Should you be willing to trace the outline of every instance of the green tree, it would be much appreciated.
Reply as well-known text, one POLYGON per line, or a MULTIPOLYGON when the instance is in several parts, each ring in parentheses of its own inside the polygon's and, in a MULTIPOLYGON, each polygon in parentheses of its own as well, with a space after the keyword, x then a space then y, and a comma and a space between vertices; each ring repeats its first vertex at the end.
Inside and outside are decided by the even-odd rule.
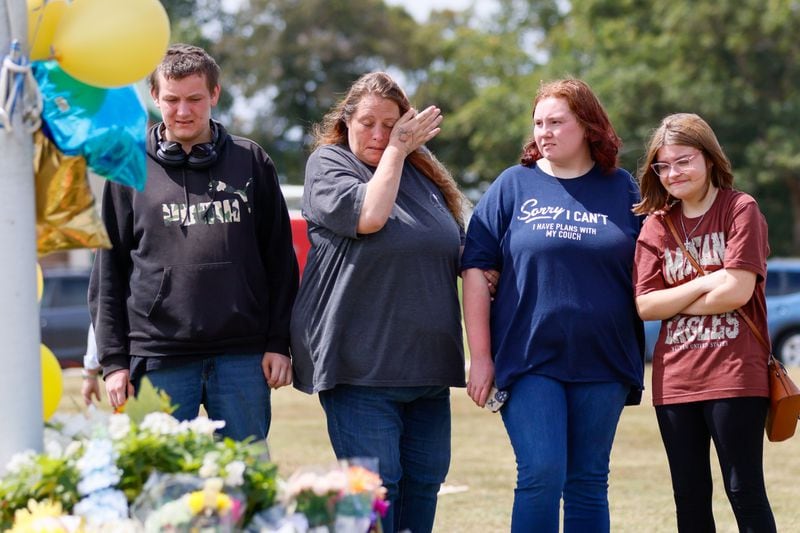
POLYGON ((560 20, 556 2, 535 0, 498 0, 496 13, 488 20, 478 20, 472 10, 440 13, 431 19, 424 31, 429 42, 438 42, 435 59, 422 77, 416 97, 420 105, 434 103, 443 109, 445 117, 442 133, 430 143, 433 150, 443 161, 472 198, 476 199, 501 170, 518 162, 522 145, 531 131, 531 102, 544 71, 542 66, 547 60, 549 52, 541 47, 544 29, 560 20))
POLYGON ((635 170, 649 131, 669 112, 696 112, 712 125, 734 166, 736 186, 766 199, 761 203, 770 223, 770 240, 774 254, 800 254, 800 132, 796 125, 800 118, 800 45, 793 30, 800 26, 800 6, 796 0, 704 0, 663 3, 654 3, 635 0, 581 0, 572 2, 567 16, 549 30, 547 40, 553 53, 548 70, 568 72, 588 80, 601 97, 627 146, 621 157, 624 166, 635 170), (791 213, 792 224, 786 224, 785 213, 791 213))
POLYGON ((279 169, 293 182, 301 182, 311 126, 323 116, 357 77, 368 71, 391 69, 401 72, 415 69, 426 60, 425 51, 427 44, 416 39, 417 23, 403 8, 387 6, 382 0, 252 0, 244 2, 235 19, 235 31, 226 31, 217 47, 225 62, 226 79, 233 82, 241 96, 255 103, 251 110, 253 130, 249 133, 275 156, 279 169))

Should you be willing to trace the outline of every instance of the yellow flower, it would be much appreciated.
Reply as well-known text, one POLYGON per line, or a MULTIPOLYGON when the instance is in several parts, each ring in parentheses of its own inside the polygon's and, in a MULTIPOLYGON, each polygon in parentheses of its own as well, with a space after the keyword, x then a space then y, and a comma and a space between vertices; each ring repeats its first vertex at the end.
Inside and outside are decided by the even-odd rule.
POLYGON ((196 491, 189 494, 188 499, 188 504, 189 508, 193 515, 199 514, 204 510, 205 506, 205 495, 203 491, 196 491))
POLYGON ((63 533, 77 530, 77 524, 68 525, 61 519, 64 517, 63 510, 61 503, 48 500, 37 502, 31 498, 28 503, 27 508, 15 511, 13 528, 11 529, 11 533, 63 533))
POLYGON ((188 495, 188 505, 193 515, 199 514, 204 511, 215 512, 222 514, 226 514, 232 507, 232 501, 230 497, 222 492, 222 486, 221 481, 217 478, 213 478, 206 481, 205 485, 203 490, 193 492, 188 495))
POLYGON ((217 495, 216 502, 216 508, 220 514, 225 514, 231 509, 232 505, 232 499, 227 495, 221 493, 217 495))

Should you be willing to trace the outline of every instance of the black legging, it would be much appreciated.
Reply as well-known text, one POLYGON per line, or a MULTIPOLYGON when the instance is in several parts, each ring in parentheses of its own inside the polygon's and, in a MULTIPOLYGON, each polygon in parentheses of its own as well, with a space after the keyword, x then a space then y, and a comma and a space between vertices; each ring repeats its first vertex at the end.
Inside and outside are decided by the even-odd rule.
POLYGON ((710 459, 710 442, 713 438, 719 460, 726 492, 736 518, 740 532, 764 533, 776 532, 776 526, 766 492, 763 473, 763 451, 764 425, 768 407, 768 399, 759 397, 743 397, 660 406, 656 407, 657 420, 668 458, 677 512, 678 532, 713 533, 715 529, 712 507, 712 481, 710 459))

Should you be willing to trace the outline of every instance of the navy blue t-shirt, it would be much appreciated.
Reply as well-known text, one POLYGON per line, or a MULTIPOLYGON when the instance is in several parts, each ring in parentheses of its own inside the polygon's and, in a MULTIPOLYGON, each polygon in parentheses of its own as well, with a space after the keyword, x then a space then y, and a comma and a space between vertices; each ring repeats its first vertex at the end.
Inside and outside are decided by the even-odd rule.
POLYGON ((532 373, 548 376, 566 382, 620 382, 630 385, 634 394, 642 389, 643 369, 642 328, 635 307, 632 284, 632 268, 636 241, 642 221, 630 211, 640 197, 638 187, 630 174, 620 168, 606 175, 596 166, 585 175, 571 179, 558 179, 538 169, 517 165, 506 170, 498 177, 479 202, 469 224, 461 268, 498 269, 501 273, 490 316, 492 349, 498 388, 507 388, 521 375, 532 373))

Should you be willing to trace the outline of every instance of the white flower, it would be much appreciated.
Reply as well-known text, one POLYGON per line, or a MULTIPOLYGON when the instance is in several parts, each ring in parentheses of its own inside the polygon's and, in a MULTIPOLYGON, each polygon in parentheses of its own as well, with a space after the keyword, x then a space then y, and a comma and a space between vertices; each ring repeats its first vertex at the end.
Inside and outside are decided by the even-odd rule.
POLYGON ((16 474, 34 466, 35 464, 35 459, 37 455, 35 451, 30 449, 17 453, 12 456, 7 464, 5 469, 8 474, 16 474))
POLYGON ((226 465, 225 470, 226 471, 225 484, 232 487, 237 487, 244 484, 244 479, 243 475, 246 468, 245 462, 235 460, 226 465))
POLYGON ((95 439, 87 442, 85 452, 82 457, 78 460, 77 465, 78 469, 82 472, 87 473, 93 470, 104 468, 115 465, 117 455, 110 441, 105 439, 95 439))
POLYGON ((60 428, 60 433, 67 437, 72 438, 80 436, 87 436, 90 432, 92 426, 89 419, 83 415, 77 414, 69 415, 57 413, 50 419, 50 424, 60 428))
POLYGON ((113 414, 108 421, 108 430, 110 438, 116 441, 124 438, 129 434, 131 426, 130 419, 127 414, 113 414))
POLYGON ((77 487, 80 494, 87 495, 100 490, 115 486, 121 478, 122 472, 115 464, 117 455, 113 448, 111 441, 104 439, 94 439, 87 442, 84 455, 75 463, 82 476, 77 487))
POLYGON ((203 478, 209 478, 217 476, 219 472, 219 466, 218 462, 220 457, 220 453, 216 451, 210 451, 204 455, 202 464, 198 472, 199 476, 203 478))
POLYGON ((110 488, 100 491, 94 492, 77 503, 73 509, 73 514, 84 517, 93 524, 100 524, 104 523, 113 524, 128 516, 128 507, 127 500, 123 492, 110 488))
POLYGON ((106 469, 96 470, 82 477, 77 486, 78 492, 82 495, 91 495, 92 493, 113 487, 118 483, 121 478, 121 470, 115 467, 106 469))
POLYGON ((64 448, 70 443, 74 441, 73 437, 70 437, 61 433, 57 430, 46 426, 43 433, 45 452, 49 455, 60 458, 64 448))
POLYGON ((45 454, 54 458, 61 458, 63 453, 63 448, 60 442, 56 440, 45 440, 44 450, 45 454))
POLYGON ((83 444, 80 441, 74 440, 69 443, 64 451, 64 456, 68 458, 77 457, 80 453, 83 448, 83 444))
POLYGON ((213 435, 216 430, 221 429, 225 426, 225 421, 212 420, 204 416, 199 416, 190 421, 183 422, 182 425, 188 428, 188 430, 194 433, 206 435, 213 435))
POLYGON ((166 413, 162 412, 153 412, 146 415, 140 426, 141 431, 147 431, 156 435, 173 435, 181 432, 180 424, 177 419, 166 413))

